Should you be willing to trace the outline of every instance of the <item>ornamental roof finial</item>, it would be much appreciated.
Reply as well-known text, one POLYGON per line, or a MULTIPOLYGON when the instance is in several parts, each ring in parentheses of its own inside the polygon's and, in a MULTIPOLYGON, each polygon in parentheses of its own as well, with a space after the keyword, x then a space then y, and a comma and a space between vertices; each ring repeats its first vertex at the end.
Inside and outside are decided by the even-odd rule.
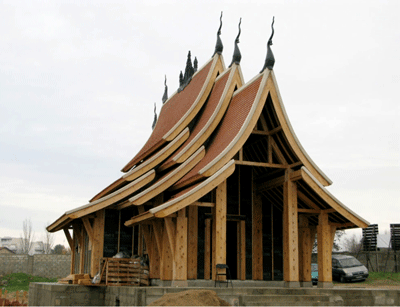
POLYGON ((238 47, 239 39, 241 32, 241 17, 240 20, 238 27, 239 28, 239 32, 235 40, 235 46, 233 55, 231 64, 228 66, 231 67, 233 63, 238 64, 240 63, 242 57, 240 51, 238 47))
POLYGON ((154 118, 152 126, 153 131, 155 127, 157 122, 157 118, 156 107, 156 103, 154 103, 154 118))
POLYGON ((166 74, 165 76, 165 83, 164 81, 165 86, 164 95, 163 93, 162 101, 163 105, 168 99, 168 89, 166 81, 167 82, 166 74))
POLYGON ((217 40, 213 57, 216 53, 221 54, 223 50, 223 46, 221 38, 220 39, 222 24, 222 17, 223 13, 221 10, 220 21, 220 26, 217 33, 217 40))
POLYGON ((267 68, 271 70, 272 70, 275 63, 275 59, 270 46, 273 44, 272 41, 272 40, 274 33, 274 18, 273 16, 272 26, 271 24, 272 32, 272 33, 268 41, 267 46, 267 54, 264 66, 262 70, 259 72, 261 73, 267 68))

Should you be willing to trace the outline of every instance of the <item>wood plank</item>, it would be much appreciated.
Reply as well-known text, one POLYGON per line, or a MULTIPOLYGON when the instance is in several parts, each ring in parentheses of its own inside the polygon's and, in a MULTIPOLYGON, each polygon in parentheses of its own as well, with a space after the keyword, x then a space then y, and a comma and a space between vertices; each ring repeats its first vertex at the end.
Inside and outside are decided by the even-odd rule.
POLYGON ((178 216, 176 219, 176 230, 175 243, 176 241, 175 250, 175 263, 173 275, 173 280, 187 280, 187 265, 188 247, 187 243, 188 239, 187 237, 188 233, 188 220, 186 216, 186 208, 179 210, 178 212, 178 216))
POLYGON ((318 268, 319 282, 332 282, 332 259, 331 261, 332 253, 332 242, 331 227, 328 221, 328 213, 321 213, 319 216, 319 223, 317 227, 318 237, 317 235, 318 243, 318 268))
POLYGON ((299 215, 299 281, 307 282, 311 282, 311 258, 312 254, 313 240, 311 237, 311 230, 309 224, 308 218, 304 215, 299 215))
POLYGON ((92 246, 91 257, 91 275, 94 276, 99 272, 100 268, 100 260, 103 256, 104 240, 104 235, 105 215, 105 209, 96 212, 96 216, 94 220, 93 231, 94 237, 92 246))
POLYGON ((226 225, 227 203, 227 184, 226 180, 216 187, 216 196, 215 219, 215 232, 216 236, 215 253, 215 265, 220 264, 226 264, 226 225))
POLYGON ((156 219, 152 221, 155 239, 157 246, 158 252, 161 256, 162 252, 162 245, 163 227, 163 221, 160 219, 156 219))
POLYGON ((245 220, 240 220, 239 222, 238 220, 239 236, 238 234, 239 243, 238 248, 240 252, 240 255, 238 259, 239 266, 238 275, 238 279, 243 280, 247 279, 246 278, 246 247, 245 226, 245 220))
POLYGON ((173 257, 169 240, 167 232, 165 223, 164 222, 163 239, 163 248, 162 246, 163 253, 161 254, 160 275, 160 279, 163 280, 172 280, 173 266, 173 257))
POLYGON ((88 218, 89 217, 83 217, 82 220, 83 224, 85 228, 86 232, 88 235, 90 241, 93 242, 94 238, 94 235, 92 227, 88 218))
POLYGON ((289 180, 289 178, 283 185, 283 257, 284 263, 283 267, 284 271, 284 281, 290 282, 293 281, 299 281, 298 240, 298 224, 297 201, 297 187, 296 183, 289 180))
POLYGON ((71 237, 71 235, 67 227, 63 228, 64 233, 66 237, 68 243, 71 250, 71 252, 74 248, 73 241, 71 237))
POLYGON ((80 244, 79 242, 80 248, 80 269, 79 273, 82 274, 84 274, 85 255, 85 251, 84 236, 85 232, 84 227, 80 227, 80 244))
POLYGON ((303 167, 302 170, 302 177, 306 184, 312 188, 330 207, 334 209, 340 214, 351 222, 352 222, 359 227, 364 228, 368 226, 367 222, 361 219, 361 218, 349 211, 321 185, 316 182, 308 173, 303 167))
POLYGON ((205 232, 204 251, 204 278, 205 280, 209 280, 211 276, 210 268, 211 250, 211 219, 206 219, 205 222, 205 232))
POLYGON ((166 231, 172 254, 173 258, 175 258, 175 251, 176 233, 176 226, 174 221, 169 217, 165 217, 164 220, 164 224, 166 228, 166 231))
POLYGON ((312 209, 298 208, 298 213, 303 213, 314 214, 318 214, 322 211, 320 210, 312 209))
POLYGON ((211 208, 215 206, 215 203, 211 202, 199 202, 198 201, 194 202, 191 206, 205 207, 209 207, 211 208))
POLYGON ((287 165, 270 163, 262 162, 245 161, 241 161, 235 160, 235 164, 238 165, 243 165, 261 167, 276 168, 280 168, 285 169, 289 167, 287 165))
POLYGON ((263 280, 263 258, 262 225, 262 198, 261 194, 256 194, 256 190, 253 190, 252 218, 252 280, 263 280))
POLYGON ((190 279, 197 279, 197 267, 198 245, 198 206, 188 206, 188 239, 187 270, 188 271, 187 278, 190 279))

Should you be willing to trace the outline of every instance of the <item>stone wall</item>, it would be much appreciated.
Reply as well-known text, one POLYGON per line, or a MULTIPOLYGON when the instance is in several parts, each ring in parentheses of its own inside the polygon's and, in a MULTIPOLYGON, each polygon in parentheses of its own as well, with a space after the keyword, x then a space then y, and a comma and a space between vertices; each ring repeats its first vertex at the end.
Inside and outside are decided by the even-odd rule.
POLYGON ((3 275, 13 273, 22 273, 49 278, 60 278, 68 276, 70 272, 71 256, 69 255, 35 255, 31 256, 27 255, 0 255, 0 275, 3 275))

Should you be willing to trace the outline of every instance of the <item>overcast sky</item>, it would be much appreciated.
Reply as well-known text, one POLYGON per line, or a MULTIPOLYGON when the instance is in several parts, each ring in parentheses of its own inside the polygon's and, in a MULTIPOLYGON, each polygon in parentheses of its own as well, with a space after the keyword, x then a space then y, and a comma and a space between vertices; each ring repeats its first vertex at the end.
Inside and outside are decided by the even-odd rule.
MULTIPOLYGON (((0 1, 0 236, 20 236, 23 219, 30 218, 40 240, 46 224, 54 221, 66 211, 85 204, 98 192, 122 175, 120 170, 140 149, 151 133, 154 102, 160 110, 166 74, 170 95, 177 89, 179 72, 184 70, 188 49, 196 56, 201 67, 213 54, 221 10, 223 14, 222 40, 224 45, 223 55, 227 66, 231 61, 239 18, 242 17, 242 30, 239 47, 242 54, 241 66, 246 83, 263 68, 272 17, 275 16, 275 34, 272 46, 276 61, 274 69, 285 107, 295 132, 306 151, 334 183, 328 189, 348 207, 371 223, 378 223, 381 233, 389 229, 389 223, 400 223, 400 159, 399 148, 400 34, 400 1, 195 1, 52 1, 12 1, 0 1)), ((57 237, 58 242, 67 244, 60 232, 57 237)))

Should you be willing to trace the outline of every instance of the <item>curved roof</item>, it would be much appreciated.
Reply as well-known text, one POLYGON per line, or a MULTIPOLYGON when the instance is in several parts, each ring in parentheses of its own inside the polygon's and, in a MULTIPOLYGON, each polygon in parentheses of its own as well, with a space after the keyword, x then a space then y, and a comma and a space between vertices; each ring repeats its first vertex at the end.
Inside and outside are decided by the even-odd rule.
POLYGON ((258 76, 235 93, 232 99, 228 109, 220 125, 216 130, 212 141, 207 150, 206 155, 202 161, 177 183, 173 188, 176 189, 182 188, 206 177, 212 176, 219 168, 232 158, 241 147, 251 133, 261 111, 263 106, 263 102, 260 91, 263 91, 264 85, 268 76, 268 72, 258 76))
POLYGON ((156 125, 150 137, 141 150, 137 154, 121 171, 126 172, 135 165, 142 161, 167 142, 172 141, 190 122, 196 115, 206 100, 212 88, 215 79, 218 73, 223 71, 224 67, 220 55, 216 54, 209 62, 193 75, 191 82, 187 85, 183 91, 177 92, 165 102, 162 108, 156 125))
POLYGON ((197 123, 196 124, 190 136, 182 146, 166 161, 159 167, 159 170, 164 170, 178 163, 182 163, 202 145, 209 137, 221 120, 228 106, 235 89, 243 85, 243 81, 240 66, 235 64, 220 75, 215 81, 214 87, 197 123))

